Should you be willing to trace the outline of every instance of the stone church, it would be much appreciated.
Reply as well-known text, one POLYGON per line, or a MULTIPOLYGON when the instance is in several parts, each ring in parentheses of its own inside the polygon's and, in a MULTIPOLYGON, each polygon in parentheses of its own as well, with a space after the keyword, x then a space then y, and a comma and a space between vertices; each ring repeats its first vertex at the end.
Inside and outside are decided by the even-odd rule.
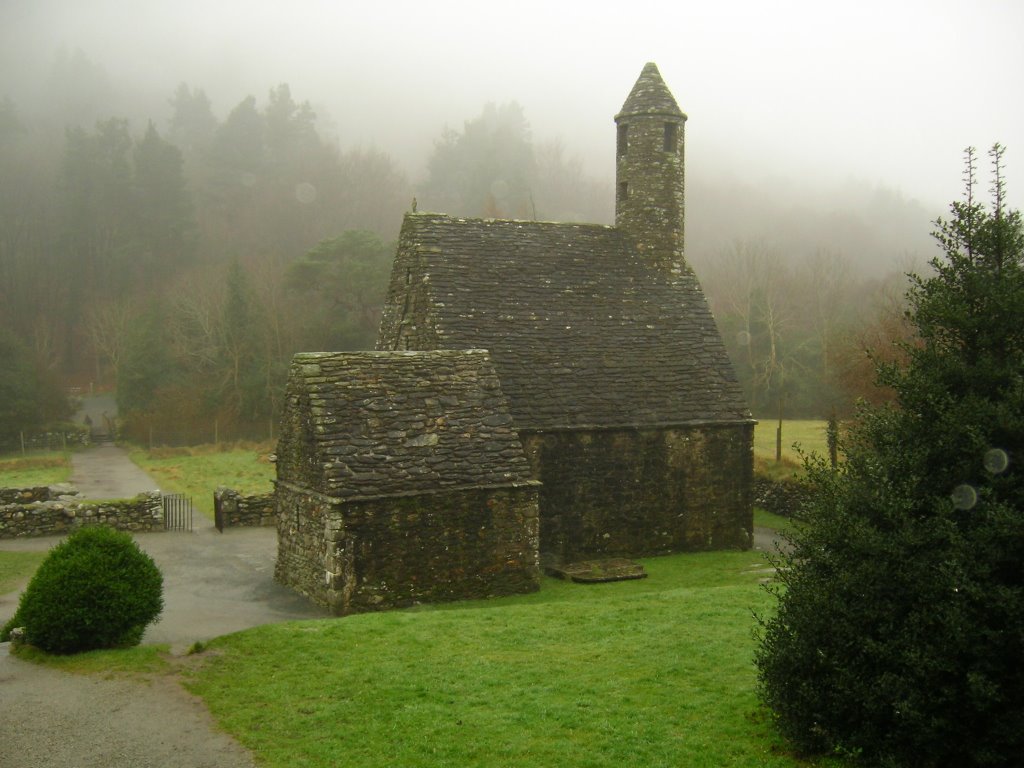
POLYGON ((653 63, 647 63, 616 118, 616 226, 463 218, 431 213, 407 213, 403 223, 377 345, 379 351, 487 349, 534 477, 539 482, 540 552, 550 562, 751 546, 753 421, 698 280, 684 258, 684 131, 686 118, 653 63))

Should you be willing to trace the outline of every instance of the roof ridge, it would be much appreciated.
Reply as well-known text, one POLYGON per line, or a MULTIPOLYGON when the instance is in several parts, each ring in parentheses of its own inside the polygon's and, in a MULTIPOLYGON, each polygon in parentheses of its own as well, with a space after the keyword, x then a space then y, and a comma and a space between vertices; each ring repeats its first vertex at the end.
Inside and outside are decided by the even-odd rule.
POLYGON ((603 224, 592 222, 571 222, 537 219, 512 219, 462 216, 436 212, 422 212, 410 213, 406 212, 405 216, 406 220, 428 220, 438 221, 442 220, 450 222, 507 225, 505 224, 563 227, 578 227, 593 228, 601 230, 613 230, 617 228, 613 225, 603 224))

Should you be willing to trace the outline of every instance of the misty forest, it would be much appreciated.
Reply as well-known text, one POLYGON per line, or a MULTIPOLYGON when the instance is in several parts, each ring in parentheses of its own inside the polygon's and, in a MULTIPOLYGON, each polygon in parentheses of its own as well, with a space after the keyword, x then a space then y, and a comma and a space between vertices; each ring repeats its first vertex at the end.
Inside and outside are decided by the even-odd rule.
MULTIPOLYGON (((588 168, 572 148, 572 137, 535 137, 524 109, 516 103, 484 104, 459 127, 423 125, 434 146, 418 172, 398 166, 385 147, 349 146, 344 135, 344 115, 321 115, 303 96, 300 84, 271 84, 263 94, 238 94, 234 104, 212 104, 201 84, 181 84, 155 112, 140 107, 86 53, 59 53, 35 103, 0 99, 0 353, 4 361, 0 426, 7 435, 34 430, 70 417, 66 391, 115 390, 125 436, 171 443, 210 441, 213 423, 224 437, 267 437, 280 410, 288 361, 297 351, 372 349, 402 214, 413 207, 455 215, 612 223, 615 199, 610 176, 588 168)), ((783 194, 784 180, 745 185, 704 173, 688 176, 687 257, 702 282, 755 417, 821 417, 848 412, 857 398, 878 399, 868 347, 884 358, 907 332, 902 304, 906 271, 928 258, 931 211, 893 191, 850 184, 827 206, 811 206, 783 194)))

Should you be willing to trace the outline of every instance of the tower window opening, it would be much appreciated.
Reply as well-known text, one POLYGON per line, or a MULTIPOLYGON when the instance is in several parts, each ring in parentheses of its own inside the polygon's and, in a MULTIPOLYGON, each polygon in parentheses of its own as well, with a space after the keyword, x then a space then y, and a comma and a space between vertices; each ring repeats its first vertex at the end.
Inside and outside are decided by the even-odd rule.
POLYGON ((676 153, 677 149, 677 130, 678 126, 674 123, 664 123, 664 152, 676 153))
POLYGON ((620 182, 618 186, 619 186, 619 196, 620 200, 624 200, 628 199, 628 182, 620 182))
POLYGON ((621 157, 627 154, 628 146, 628 125, 624 124, 619 124, 617 128, 617 156, 621 157))

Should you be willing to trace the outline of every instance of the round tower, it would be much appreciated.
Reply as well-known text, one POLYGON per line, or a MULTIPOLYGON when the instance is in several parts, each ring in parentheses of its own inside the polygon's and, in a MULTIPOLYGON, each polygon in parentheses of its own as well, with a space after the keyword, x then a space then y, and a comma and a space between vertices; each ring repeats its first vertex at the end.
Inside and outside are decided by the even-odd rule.
POLYGON ((661 263, 682 262, 684 255, 684 128, 687 117, 680 109, 654 63, 647 63, 618 114, 614 118, 617 126, 616 201, 616 226, 635 237, 640 251, 661 263))

